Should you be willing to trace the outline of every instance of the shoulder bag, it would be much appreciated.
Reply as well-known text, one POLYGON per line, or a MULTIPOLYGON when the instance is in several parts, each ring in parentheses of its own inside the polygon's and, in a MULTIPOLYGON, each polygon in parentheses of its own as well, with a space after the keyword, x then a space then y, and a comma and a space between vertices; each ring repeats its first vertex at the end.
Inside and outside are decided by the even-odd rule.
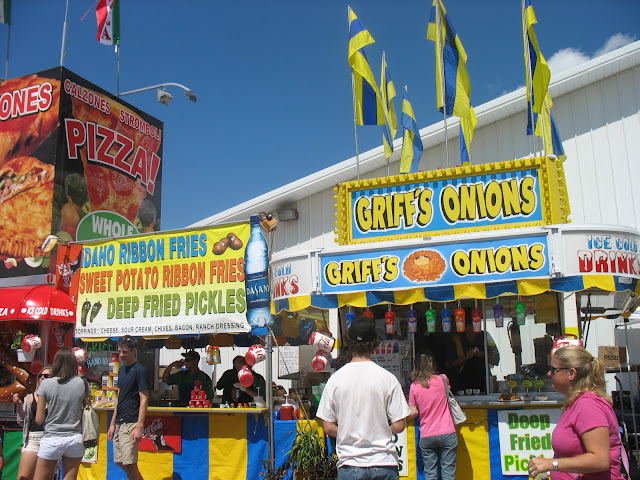
POLYGON ((461 424, 467 420, 466 414, 464 413, 451 391, 446 376, 440 375, 444 383, 446 393, 450 412, 455 425, 461 424))
MULTIPOLYGON (((82 419, 82 437, 85 448, 97 446, 100 432, 99 423, 99 419, 97 414, 92 407, 89 393, 89 397, 86 394, 83 402, 82 419)), ((83 378, 85 386, 85 395, 87 391, 91 391, 85 378, 83 378)))

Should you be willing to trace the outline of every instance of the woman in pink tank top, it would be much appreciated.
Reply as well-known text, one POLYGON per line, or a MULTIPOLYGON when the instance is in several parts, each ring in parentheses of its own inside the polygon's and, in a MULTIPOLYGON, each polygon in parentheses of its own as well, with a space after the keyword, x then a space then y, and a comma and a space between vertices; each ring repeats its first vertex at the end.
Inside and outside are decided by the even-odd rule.
POLYGON ((555 458, 536 457, 529 461, 529 474, 534 479, 539 473, 550 471, 552 480, 572 480, 576 478, 586 480, 622 480, 621 469, 621 443, 618 422, 612 407, 612 399, 606 394, 605 371, 604 364, 584 348, 577 346, 567 346, 559 349, 553 354, 549 374, 552 379, 553 388, 567 397, 562 407, 564 411, 552 435, 552 445, 555 458))
POLYGON ((421 355, 419 363, 413 373, 412 377, 414 381, 410 388, 409 403, 411 414, 414 418, 419 415, 420 419, 420 439, 419 444, 423 457, 425 480, 437 480, 439 467, 442 480, 455 480, 457 449, 458 442, 456 431, 449 408, 446 390, 444 382, 449 380, 445 375, 438 375, 435 369, 434 358, 430 355, 421 355))

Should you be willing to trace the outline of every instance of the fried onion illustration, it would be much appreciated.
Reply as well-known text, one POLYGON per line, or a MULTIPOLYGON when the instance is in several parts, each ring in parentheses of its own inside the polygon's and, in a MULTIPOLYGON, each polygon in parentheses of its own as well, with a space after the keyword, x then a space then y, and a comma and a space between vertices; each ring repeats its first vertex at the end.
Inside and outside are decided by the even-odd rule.
POLYGON ((403 265, 403 271, 405 276, 413 281, 428 282, 438 280, 444 272, 446 268, 446 264, 443 258, 438 252, 430 250, 419 250, 411 254, 405 261, 403 265))

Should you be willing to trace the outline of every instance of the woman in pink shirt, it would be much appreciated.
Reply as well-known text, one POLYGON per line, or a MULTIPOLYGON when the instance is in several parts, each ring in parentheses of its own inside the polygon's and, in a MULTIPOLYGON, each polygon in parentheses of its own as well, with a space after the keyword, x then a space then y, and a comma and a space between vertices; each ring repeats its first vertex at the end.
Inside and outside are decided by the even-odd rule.
POLYGON ((425 480, 438 480, 438 467, 439 465, 442 480, 455 480, 457 449, 458 441, 454 424, 449 409, 447 396, 444 382, 448 380, 446 376, 436 374, 433 357, 429 355, 421 355, 419 367, 414 370, 412 377, 414 381, 410 388, 409 403, 412 417, 420 416, 420 439, 419 444, 423 457, 425 480))
POLYGON ((562 407, 564 411, 552 435, 552 444, 555 459, 537 457, 529 460, 529 474, 533 478, 542 472, 551 471, 551 480, 572 480, 577 478, 587 480, 622 480, 620 459, 621 445, 618 422, 612 407, 612 399, 606 394, 605 371, 603 363, 582 347, 568 346, 559 349, 553 354, 549 374, 552 378, 553 388, 567 397, 562 407))

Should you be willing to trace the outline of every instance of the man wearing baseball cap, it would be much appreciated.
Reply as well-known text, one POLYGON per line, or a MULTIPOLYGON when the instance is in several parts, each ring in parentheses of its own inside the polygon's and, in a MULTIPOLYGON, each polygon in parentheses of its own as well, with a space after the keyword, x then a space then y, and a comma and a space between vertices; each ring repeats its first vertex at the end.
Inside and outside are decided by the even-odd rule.
POLYGON ((317 413, 318 417, 322 419, 325 433, 337 438, 338 479, 359 478, 390 480, 398 479, 398 457, 392 437, 405 429, 405 418, 410 415, 410 410, 399 382, 395 376, 373 362, 370 358, 380 342, 375 329, 375 321, 370 317, 360 316, 353 319, 345 341, 353 359, 330 377, 323 392, 317 413))
POLYGON ((163 371, 162 380, 166 384, 178 386, 180 402, 188 403, 191 398, 191 392, 194 388, 194 383, 197 381, 202 382, 202 388, 206 393, 207 399, 213 399, 213 390, 211 378, 206 373, 199 369, 200 356, 198 352, 191 350, 181 354, 184 358, 173 362, 163 371), (186 368, 171 375, 171 370, 175 367, 180 369, 184 366, 186 368))

